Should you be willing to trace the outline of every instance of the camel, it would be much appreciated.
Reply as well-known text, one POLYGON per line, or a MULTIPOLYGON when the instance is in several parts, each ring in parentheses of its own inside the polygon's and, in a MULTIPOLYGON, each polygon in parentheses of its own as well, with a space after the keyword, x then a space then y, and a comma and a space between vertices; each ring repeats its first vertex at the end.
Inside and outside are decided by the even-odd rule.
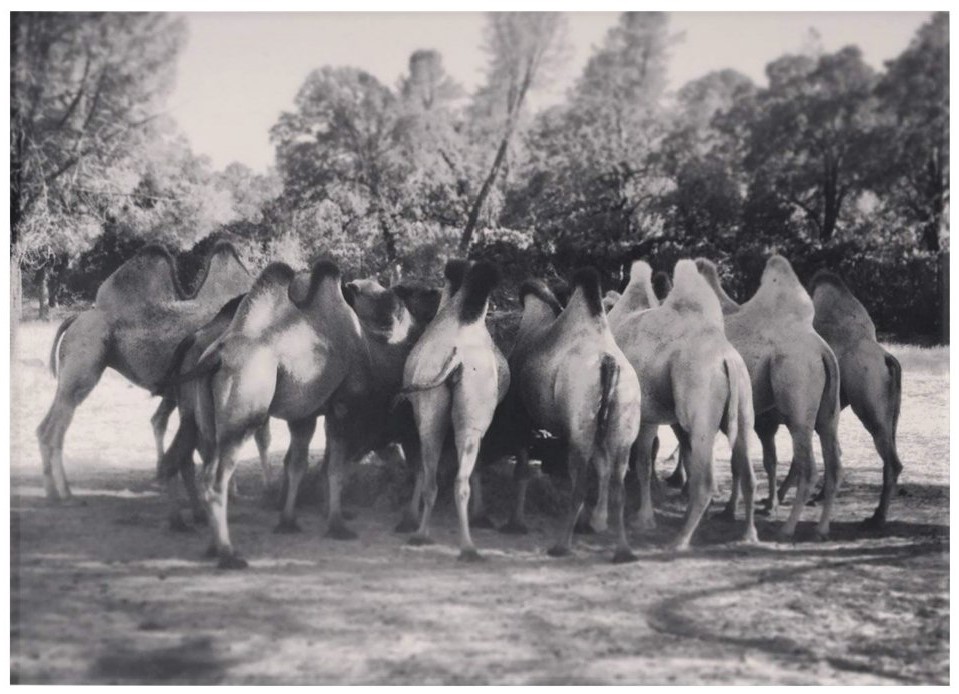
MULTIPOLYGON (((182 478, 192 510, 194 522, 206 524, 206 516, 196 486, 193 453, 200 444, 196 412, 198 398, 197 381, 191 380, 175 386, 179 425, 171 443, 161 458, 158 474, 159 479, 166 482, 168 496, 171 506, 168 526, 175 531, 187 531, 191 529, 184 521, 180 513, 177 479, 177 473, 182 478)), ((246 294, 241 294, 225 304, 213 319, 183 340, 176 350, 168 380, 193 369, 206 349, 229 327, 238 307, 246 294)), ((265 422, 255 430, 254 436, 258 450, 264 489, 269 486, 271 477, 268 455, 271 437, 269 423, 265 422)), ((213 455, 207 446, 200 448, 201 456, 213 455)))
POLYGON ((528 281, 520 289, 523 313, 516 344, 509 360, 518 395, 535 426, 549 431, 561 439, 567 450, 568 470, 573 487, 568 516, 557 542, 548 552, 553 557, 570 554, 573 532, 585 501, 588 465, 594 464, 599 480, 599 499, 590 525, 599 532, 607 527, 607 494, 611 494, 617 537, 614 563, 635 560, 626 537, 624 518, 624 477, 628 466, 630 449, 640 429, 640 384, 632 367, 613 339, 601 301, 599 275, 594 269, 582 269, 573 274, 573 292, 565 308, 560 311, 558 302, 543 282, 528 281))
POLYGON ((201 436, 213 452, 204 465, 205 499, 209 507, 214 535, 213 549, 221 568, 235 569, 247 567, 230 542, 225 491, 235 468, 236 451, 248 434, 272 416, 287 421, 292 439, 284 462, 287 493, 277 532, 296 532, 295 498, 308 462, 308 447, 320 415, 325 417, 329 487, 328 536, 343 540, 357 537, 345 524, 339 500, 345 463, 358 458, 376 446, 385 430, 387 409, 399 385, 404 360, 417 335, 411 313, 403 306, 384 311, 382 301, 369 322, 361 321, 344 296, 338 267, 325 259, 313 264, 308 288, 303 299, 293 297, 294 272, 282 262, 268 266, 239 305, 228 329, 206 350, 195 368, 179 379, 200 378, 198 410, 201 436))
POLYGON ((696 266, 713 289, 725 311, 724 321, 727 337, 745 361, 752 382, 753 404, 756 414, 755 428, 763 447, 763 464, 769 480, 768 513, 773 514, 777 508, 775 432, 782 422, 788 427, 793 442, 794 460, 799 478, 797 496, 790 513, 780 531, 781 539, 791 538, 817 477, 812 441, 813 431, 819 435, 825 466, 824 504, 816 532, 820 539, 827 538, 834 499, 841 479, 841 458, 838 437, 840 374, 836 355, 813 327, 813 302, 785 258, 775 255, 767 261, 758 291, 751 299, 737 308, 722 290, 714 264, 704 258, 697 259, 696 266))
POLYGON ((607 314, 615 305, 617 301, 621 298, 621 294, 614 290, 610 290, 603 296, 602 303, 604 310, 607 314))
MULTIPOLYGON (((815 310, 814 327, 832 349, 838 359, 840 378, 840 404, 842 408, 849 406, 873 438, 875 446, 883 462, 883 484, 879 503, 873 514, 862 522, 868 528, 881 528, 886 521, 889 505, 896 492, 897 481, 903 467, 896 446, 896 434, 901 402, 901 367, 897 359, 881 347, 877 341, 875 327, 865 308, 836 274, 820 270, 811 281, 812 298, 815 310)), ((789 488, 784 480, 783 490, 789 488)))
POLYGON ((58 382, 54 401, 37 430, 47 499, 65 501, 72 497, 63 466, 63 442, 74 412, 90 393, 107 367, 111 367, 136 385, 164 397, 152 421, 159 462, 162 457, 166 422, 175 405, 169 394, 160 392, 157 386, 169 369, 175 349, 182 339, 210 320, 229 299, 248 290, 253 280, 229 242, 221 241, 215 245, 206 260, 205 268, 194 293, 186 293, 178 282, 174 260, 164 248, 154 245, 146 246, 108 277, 99 288, 92 308, 67 319, 58 329, 51 354, 51 369, 58 382))
POLYGON ((509 389, 510 375, 505 360, 495 347, 485 322, 489 297, 499 278, 497 270, 489 263, 477 262, 467 265, 460 281, 454 270, 463 268, 462 263, 447 265, 446 274, 448 284, 436 315, 410 353, 404 368, 402 397, 411 403, 420 443, 421 467, 413 500, 414 508, 422 501, 423 508, 418 529, 408 542, 415 545, 430 543, 429 524, 437 493, 436 472, 447 431, 452 429, 458 460, 458 470, 455 485, 455 498, 460 530, 460 556, 464 561, 480 558, 470 535, 468 511, 471 477, 479 452, 481 441, 492 420, 495 408, 509 389))
POLYGON ((663 304, 653 309, 657 301, 653 292, 650 267, 643 260, 632 263, 630 283, 608 319, 615 338, 637 373, 641 388, 641 426, 634 448, 640 485, 640 528, 656 527, 651 498, 652 448, 659 425, 677 425, 683 459, 688 461, 689 499, 684 526, 670 545, 677 551, 685 550, 710 501, 713 484, 713 442, 718 431, 723 430, 731 444, 735 494, 740 486, 746 503, 746 527, 741 540, 752 543, 757 540, 752 503, 755 481, 748 456, 748 432, 753 424, 753 410, 746 364, 724 335, 720 303, 690 260, 680 260, 674 268, 673 287, 663 304))

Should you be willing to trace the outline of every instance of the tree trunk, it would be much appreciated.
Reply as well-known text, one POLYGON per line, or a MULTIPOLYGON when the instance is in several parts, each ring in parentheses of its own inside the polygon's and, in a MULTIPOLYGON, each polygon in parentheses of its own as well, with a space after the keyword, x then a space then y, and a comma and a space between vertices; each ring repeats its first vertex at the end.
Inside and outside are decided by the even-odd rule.
POLYGON ((505 158, 512 133, 512 127, 509 127, 503 137, 490 170, 472 207, 459 244, 459 251, 464 255, 468 252, 479 215, 493 185, 499 170, 505 158))
POLYGON ((19 264, 15 258, 11 257, 11 320, 15 324, 22 320, 22 274, 19 264))
POLYGON ((47 269, 45 266, 40 268, 37 274, 38 294, 38 318, 41 320, 47 320, 49 315, 49 294, 47 278, 47 269))

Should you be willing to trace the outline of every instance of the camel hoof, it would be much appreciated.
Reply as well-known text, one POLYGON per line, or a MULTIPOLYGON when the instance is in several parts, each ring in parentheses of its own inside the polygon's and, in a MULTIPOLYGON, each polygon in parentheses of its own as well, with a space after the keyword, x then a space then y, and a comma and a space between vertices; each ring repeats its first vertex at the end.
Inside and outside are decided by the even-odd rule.
POLYGON ((194 532, 195 528, 185 522, 180 515, 170 516, 168 526, 171 531, 179 533, 187 533, 194 532))
POLYGON ((592 535, 596 533, 596 532, 589 522, 588 520, 578 520, 574 527, 574 533, 581 535, 592 535))
POLYGON ((430 538, 426 536, 418 534, 414 534, 407 540, 407 544, 413 546, 426 546, 434 544, 434 541, 430 538))
POLYGON ((466 548, 462 549, 458 557, 458 561, 473 563, 481 561, 484 559, 477 551, 475 548, 466 548))
POLYGON ((612 561, 612 563, 617 564, 628 563, 638 561, 638 557, 629 550, 627 549, 618 549, 614 554, 612 561))
POLYGON ((414 519, 404 516, 394 528, 394 533, 407 533, 414 532, 418 529, 418 524, 414 519))
POLYGON ((735 512, 733 508, 727 506, 721 511, 713 515, 711 519, 722 522, 735 522, 735 512))
POLYGON ((499 528, 499 532, 504 534, 519 535, 524 535, 529 533, 529 529, 525 522, 511 518, 508 522, 499 528))
POLYGON ((218 569, 227 570, 235 570, 246 569, 249 565, 247 561, 241 557, 235 554, 231 554, 220 556, 217 566, 218 569))
POLYGON ((749 527, 744 533, 740 540, 740 544, 751 545, 755 545, 759 543, 757 532, 755 527, 749 527))
POLYGON ((281 518, 280 520, 273 530, 274 534, 293 534, 302 532, 302 528, 300 527, 295 519, 287 519, 281 518))
POLYGON ((863 520, 860 525, 864 530, 879 530, 883 529, 886 523, 886 519, 875 512, 873 515, 863 520))
POLYGON ((492 520, 491 520, 488 515, 483 515, 469 521, 472 528, 487 529, 495 529, 496 527, 492 520))
POLYGON ((337 523, 330 526, 325 534, 325 536, 332 539, 348 541, 357 539, 359 535, 341 523, 337 523))
POLYGON ((547 550, 547 554, 552 557, 557 558, 565 557, 571 554, 570 548, 561 545, 557 545, 552 547, 547 550))
POLYGON ((667 545, 668 551, 678 554, 688 552, 690 548, 689 542, 687 541, 674 540, 667 545))

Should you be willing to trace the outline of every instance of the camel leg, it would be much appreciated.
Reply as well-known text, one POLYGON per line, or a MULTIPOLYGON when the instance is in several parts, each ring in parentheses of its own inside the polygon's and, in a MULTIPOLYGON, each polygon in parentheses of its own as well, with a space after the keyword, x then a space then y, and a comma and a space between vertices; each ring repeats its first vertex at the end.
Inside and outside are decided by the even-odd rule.
POLYGON ((816 482, 817 473, 813 451, 811 429, 803 426, 792 425, 789 430, 792 437, 794 454, 793 464, 797 466, 798 483, 796 497, 787 520, 778 533, 781 539, 789 539, 793 536, 804 506, 816 482))
MULTIPOLYGON (((734 450, 731 460, 732 481, 731 488, 730 497, 723 510, 715 515, 717 519, 729 522, 735 522, 735 512, 738 504, 739 494, 742 488, 745 496, 744 480, 741 478, 744 472, 741 461, 738 461, 734 450)), ((747 508, 747 516, 751 516, 753 511, 747 508)), ((754 490, 750 490, 749 496, 752 497, 754 490)), ((741 442, 737 436, 736 443, 741 442)), ((753 479, 753 488, 755 483, 753 479)))
POLYGON ((611 508, 617 539, 617 544, 613 559, 614 564, 634 561, 638 558, 632 553, 627 537, 625 525, 625 477, 629 462, 630 453, 629 446, 624 446, 614 457, 614 467, 610 482, 610 496, 611 508))
POLYGON ((171 443, 170 447, 164 452, 159 460, 157 474, 160 481, 166 483, 167 497, 170 505, 169 522, 170 529, 177 531, 186 531, 190 529, 181 516, 179 499, 178 476, 182 476, 192 501, 197 494, 195 485, 190 489, 185 470, 194 468, 193 453, 197 444, 197 430, 195 422, 192 417, 183 417, 171 443))
POLYGON ((429 528, 431 516, 436 500, 438 488, 437 481, 437 469, 442 452, 449 412, 428 411, 418 418, 418 427, 420 434, 421 458, 421 468, 419 476, 421 489, 422 511, 418 528, 415 534, 410 537, 408 542, 412 545, 425 545, 433 542, 429 536, 429 528))
POLYGON ((247 562, 237 554, 230 541, 228 522, 228 490, 230 479, 236 469, 236 454, 242 441, 241 437, 231 437, 218 444, 214 459, 214 468, 211 479, 207 479, 204 491, 204 496, 208 504, 213 532, 213 539, 215 551, 218 558, 218 567, 222 569, 242 569, 248 566, 247 562))
POLYGON ((883 484, 879 503, 873 514, 863 522, 864 527, 876 529, 883 527, 887 519, 888 509, 892 499, 896 496, 898 479, 903 467, 896 448, 895 437, 891 424, 880 427, 875 427, 872 433, 875 446, 883 461, 883 484))
POLYGON ((675 551, 683 551, 688 549, 691 538, 711 500, 713 487, 712 452, 713 436, 708 435, 706 427, 695 427, 689 435, 688 479, 689 495, 684 525, 679 534, 669 546, 675 551))
POLYGON ((823 491, 823 505, 819 522, 817 526, 817 536, 823 540, 828 538, 832 511, 835 499, 841 480, 841 453, 838 441, 838 415, 834 421, 827 422, 817 428, 823 455, 825 473, 823 491))
MULTIPOLYGON (((284 471, 286 478, 286 492, 284 506, 278 523, 274 530, 275 533, 293 533, 302 531, 296 520, 296 500, 300 484, 308 468, 308 455, 309 445, 315 432, 317 422, 315 416, 301 420, 287 422, 291 439, 284 461, 284 471)), ((263 425, 257 429, 258 433, 264 428, 268 429, 268 425, 263 425)))
POLYGON ((748 432, 744 426, 742 431, 738 434, 732 450, 732 466, 741 488, 745 505, 745 529, 741 541, 749 544, 758 542, 758 537, 755 525, 755 506, 754 502, 756 481, 752 466, 748 456, 748 432))
POLYGON ((164 456, 164 440, 170 416, 176 407, 176 400, 173 398, 162 397, 158 407, 152 416, 150 421, 154 436, 157 454, 157 473, 159 478, 164 456))
POLYGON ((754 428, 760 440, 763 454, 763 465, 768 481, 768 495, 765 505, 765 512, 771 516, 775 513, 779 505, 779 499, 776 488, 777 484, 776 476, 777 472, 777 457, 775 445, 775 436, 780 424, 778 414, 767 412, 756 416, 754 428))
POLYGON ((639 529, 648 531, 656 528, 651 489, 651 482, 652 470, 651 455, 654 441, 657 431, 657 425, 649 424, 641 424, 639 435, 634 445, 634 450, 636 458, 636 468, 640 491, 640 503, 639 514, 636 522, 639 529))
POLYGON ((513 477, 515 493, 515 500, 510 519, 500 530, 504 533, 511 534, 527 534, 529 530, 525 517, 525 508, 526 496, 530 477, 529 456, 528 449, 524 445, 517 451, 513 477))
POLYGON ((347 443, 335 426, 330 426, 330 420, 328 416, 326 430, 329 459, 327 463, 327 476, 329 488, 327 527, 326 537, 339 540, 352 540, 358 537, 356 533, 347 526, 345 520, 341 506, 341 501, 343 482, 343 476, 346 470, 347 458, 347 443))
POLYGON ((593 458, 598 480, 598 498, 590 520, 591 529, 596 532, 605 532, 608 526, 609 487, 611 474, 611 467, 609 459, 604 455, 598 454, 593 458))
MULTIPOLYGON (((73 498, 69 487, 63 466, 63 446, 66 432, 72 420, 75 410, 86 398, 95 386, 104 370, 103 365, 86 372, 81 372, 76 368, 68 369, 65 363, 61 368, 58 386, 54 401, 37 430, 41 455, 45 492, 48 499, 65 501, 73 498)), ((70 367, 84 366, 71 364, 70 367)))
POLYGON ((495 528, 494 524, 490 518, 486 508, 482 491, 482 485, 481 476, 478 468, 474 467, 472 474, 470 483, 471 487, 470 504, 470 523, 472 527, 481 528, 495 528))
POLYGON ((577 520, 584 506, 587 489, 587 471, 588 459, 574 445, 570 445, 568 452, 568 470, 572 484, 572 490, 567 517, 556 544, 548 550, 549 556, 560 557, 568 555, 571 550, 572 540, 577 520))
POLYGON ((271 442, 271 434, 269 420, 265 422, 254 431, 254 438, 258 451, 260 463, 264 492, 268 491, 269 486, 272 480, 271 469, 269 459, 269 450, 271 442))
POLYGON ((460 559, 467 561, 478 559, 479 555, 471 539, 469 517, 470 481, 479 451, 481 440, 481 433, 475 430, 468 430, 462 434, 456 432, 457 453, 459 458, 458 471, 455 483, 455 497, 460 533, 460 559))
POLYGON ((423 490, 421 454, 417 437, 409 437, 401 444, 407 464, 413 468, 414 486, 411 500, 405 509, 399 522, 394 529, 394 532, 401 533, 412 532, 416 530, 421 509, 421 502, 423 490))

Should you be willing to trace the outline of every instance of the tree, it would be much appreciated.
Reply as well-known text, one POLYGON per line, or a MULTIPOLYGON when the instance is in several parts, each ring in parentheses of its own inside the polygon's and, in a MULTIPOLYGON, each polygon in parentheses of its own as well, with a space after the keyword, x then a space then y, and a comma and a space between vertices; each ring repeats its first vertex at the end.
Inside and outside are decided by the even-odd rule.
POLYGON ((785 56, 766 66, 770 85, 756 96, 754 120, 749 124, 748 147, 745 163, 754 178, 763 178, 763 188, 773 191, 777 200, 790 206, 799 213, 811 238, 822 243, 830 241, 841 221, 850 200, 866 189, 867 176, 874 145, 875 104, 872 94, 876 79, 857 47, 850 46, 815 60, 806 56, 785 56))
POLYGON ((91 206, 103 202, 101 183, 110 178, 110 168, 142 140, 144 129, 157 115, 174 79, 174 60, 185 38, 184 22, 162 14, 128 13, 14 13, 11 17, 11 235, 13 258, 17 269, 38 269, 42 316, 45 312, 46 270, 55 257, 74 254, 87 247, 100 232, 99 220, 91 206))
POLYGON ((876 88, 883 120, 878 134, 883 147, 877 161, 875 184, 887 206, 907 225, 918 226, 922 243, 926 250, 939 251, 941 246, 941 236, 947 228, 945 209, 948 203, 949 125, 948 62, 949 58, 948 13, 939 12, 920 28, 907 49, 897 58, 886 63, 886 71, 876 88))
POLYGON ((296 111, 283 113, 271 130, 271 139, 275 145, 278 169, 283 182, 284 195, 293 211, 342 196, 361 195, 367 206, 366 212, 378 221, 387 262, 393 263, 397 258, 397 242, 392 229, 390 216, 399 198, 397 191, 408 167, 398 154, 396 98, 391 91, 367 72, 354 68, 323 68, 311 72, 295 98, 296 111))
POLYGON ((488 15, 485 48, 490 57, 486 85, 476 94, 476 101, 494 117, 498 116, 497 143, 495 154, 480 188, 472 203, 460 241, 460 252, 468 252, 480 214, 507 156, 508 149, 519 122, 528 94, 543 82, 553 69, 566 58, 566 17, 558 13, 492 13, 488 15))
POLYGON ((531 164, 525 177, 529 182, 523 195, 528 201, 530 223, 551 242, 613 252, 624 243, 634 242, 641 231, 652 234, 662 225, 656 203, 668 185, 659 168, 655 155, 666 132, 662 107, 669 47, 679 38, 668 33, 668 16, 662 13, 624 13, 589 60, 570 93, 568 105, 540 114, 530 133, 531 164))

